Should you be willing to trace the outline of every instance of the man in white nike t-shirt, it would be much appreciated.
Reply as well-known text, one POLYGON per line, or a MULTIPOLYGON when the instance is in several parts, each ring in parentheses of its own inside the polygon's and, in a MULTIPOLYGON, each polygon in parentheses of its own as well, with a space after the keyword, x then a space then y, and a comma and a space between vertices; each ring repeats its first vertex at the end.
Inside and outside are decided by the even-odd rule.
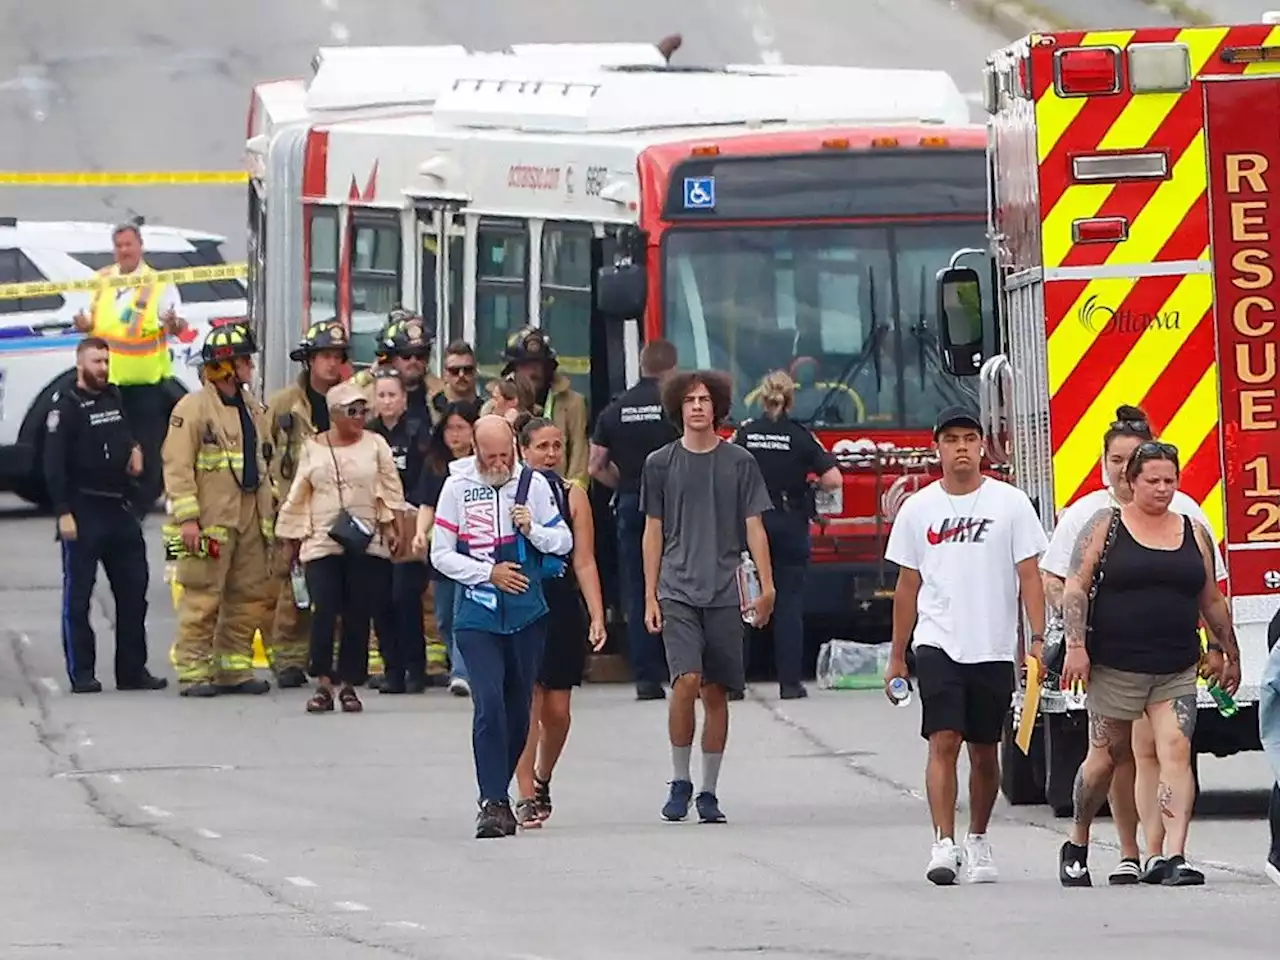
POLYGON ((1036 563, 1048 540, 1030 499, 1018 487, 981 475, 982 431, 976 418, 961 407, 944 409, 933 431, 944 476, 906 499, 893 522, 885 557, 900 567, 894 599, 892 647, 885 683, 907 675, 906 651, 913 638, 922 717, 921 734, 930 743, 925 783, 936 835, 926 876, 935 884, 954 884, 962 867, 961 851, 955 841, 957 765, 961 743, 967 743, 970 763, 970 824, 963 848, 969 882, 993 882, 998 876, 986 832, 999 789, 999 744, 1016 682, 1020 599, 1033 631, 1031 653, 1038 656, 1045 615, 1043 587, 1036 563))
MULTIPOLYGON (((1132 754, 1116 765, 1108 799, 1119 842, 1121 859, 1107 879, 1111 885, 1135 884, 1146 877, 1158 881, 1163 858, 1164 828, 1158 797, 1159 767, 1151 725, 1144 715, 1132 724, 1132 754), (1148 851, 1145 869, 1140 864, 1137 831, 1140 819, 1148 851)), ((1098 511, 1131 501, 1133 491, 1123 476, 1130 457, 1141 444, 1155 438, 1146 414, 1138 407, 1120 406, 1102 441, 1103 471, 1106 486, 1074 501, 1058 517, 1050 543, 1039 567, 1044 575, 1045 594, 1051 621, 1061 622, 1062 595, 1072 553, 1086 525, 1098 511)), ((1173 512, 1188 516, 1213 529, 1201 506, 1183 491, 1175 492, 1168 508, 1173 512)), ((1220 549, 1214 544, 1216 579, 1225 580, 1228 574, 1220 549)))

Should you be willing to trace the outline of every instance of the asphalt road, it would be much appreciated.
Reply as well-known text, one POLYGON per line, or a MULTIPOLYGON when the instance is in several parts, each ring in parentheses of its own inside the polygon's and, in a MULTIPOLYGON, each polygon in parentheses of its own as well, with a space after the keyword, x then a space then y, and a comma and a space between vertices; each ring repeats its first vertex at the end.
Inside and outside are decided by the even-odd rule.
MULTIPOLYGON (((1259 754, 1203 762, 1201 814, 1193 829, 1193 853, 1208 870, 1204 889, 1060 889, 1054 872, 1064 824, 1042 807, 1001 808, 991 830, 1002 875, 997 887, 935 889, 923 877, 929 844, 916 706, 894 710, 876 692, 814 692, 809 701, 780 703, 761 685, 733 708, 730 744, 719 791, 730 823, 719 827, 663 824, 658 815, 669 773, 663 704, 634 702, 626 686, 588 686, 575 696, 575 728, 554 785, 556 814, 545 828, 501 842, 471 838, 474 788, 469 750, 469 703, 435 690, 420 698, 367 695, 364 715, 307 716, 302 691, 274 691, 266 697, 187 702, 173 692, 118 693, 110 685, 111 633, 99 616, 102 695, 68 695, 57 631, 60 577, 49 521, 17 509, 0 517, 5 545, 0 562, 0 764, 6 773, 0 880, 0 954, 8 960, 199 960, 257 955, 278 960, 361 960, 380 956, 448 960, 636 960, 756 956, 786 960, 942 960, 953 956, 1079 958, 1122 944, 1133 957, 1187 951, 1246 960, 1273 958, 1277 889, 1262 874, 1266 769, 1259 754)), ((154 546, 150 668, 173 679, 166 660, 174 618, 154 546)), ((1115 858, 1105 820, 1092 860, 1103 874, 1115 858)))
MULTIPOLYGON (((75 0, 44 6, 12 0, 0 0, 0 170, 238 169, 251 90, 257 81, 307 73, 317 46, 344 42, 356 45, 456 43, 491 49, 517 42, 656 40, 673 31, 683 32, 682 62, 761 62, 762 56, 781 57, 783 62, 938 66, 951 72, 966 91, 977 91, 983 57, 1004 39, 935 0, 651 0, 637 4, 601 4, 578 0, 493 0, 410 2, 403 0, 166 0, 162 3, 121 0, 107 5, 75 0)), ((152 222, 217 231, 229 237, 228 255, 239 259, 244 249, 244 201, 239 186, 98 189, 81 188, 0 188, 0 213, 38 219, 118 219, 137 213, 152 222)))

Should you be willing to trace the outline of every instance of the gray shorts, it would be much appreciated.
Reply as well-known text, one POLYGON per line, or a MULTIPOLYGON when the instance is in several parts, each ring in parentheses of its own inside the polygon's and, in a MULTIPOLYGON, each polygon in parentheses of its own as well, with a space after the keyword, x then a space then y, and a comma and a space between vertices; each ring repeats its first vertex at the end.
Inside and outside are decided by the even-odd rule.
POLYGON ((1130 672, 1096 665, 1091 667, 1086 693, 1088 711, 1103 717, 1125 721, 1134 721, 1142 716, 1147 706, 1157 703, 1174 700, 1184 696, 1197 694, 1198 666, 1194 665, 1178 673, 1162 675, 1130 672))
POLYGON ((662 635, 671 682, 686 674, 694 673, 703 675, 703 683, 719 685, 730 691, 745 691, 745 669, 744 626, 738 606, 702 608, 663 598, 660 602, 663 619, 662 635))

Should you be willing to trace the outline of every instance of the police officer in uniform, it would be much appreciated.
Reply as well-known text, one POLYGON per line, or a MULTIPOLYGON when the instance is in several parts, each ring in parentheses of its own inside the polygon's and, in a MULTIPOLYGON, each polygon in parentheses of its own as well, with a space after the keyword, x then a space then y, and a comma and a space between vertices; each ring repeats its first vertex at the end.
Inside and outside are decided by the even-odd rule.
POLYGON ((817 474, 821 488, 831 491, 840 487, 843 481, 836 459, 826 451, 807 428, 788 417, 795 400, 795 382, 784 372, 776 371, 765 376, 759 391, 765 416, 743 423, 732 440, 755 455, 775 508, 763 514, 770 550, 777 596, 773 619, 775 658, 781 699, 796 699, 808 696, 801 679, 804 642, 803 609, 805 580, 810 550, 809 524, 817 509, 808 477, 817 474))
POLYGON ((76 382, 55 394, 46 421, 43 470, 57 525, 57 538, 61 543, 63 571, 62 643, 72 693, 97 693, 103 689, 95 675, 96 639, 90 620, 90 603, 99 563, 103 564, 114 599, 116 615, 115 676, 118 690, 154 690, 166 688, 168 681, 148 673, 146 630, 148 562, 140 521, 129 504, 143 467, 143 454, 126 418, 120 389, 109 382, 109 348, 104 338, 88 337, 76 346, 76 382))
MULTIPOLYGON (((290 359, 303 365, 296 382, 280 389, 269 399, 266 416, 269 476, 276 509, 286 498, 296 470, 302 444, 311 436, 329 429, 329 414, 325 393, 342 381, 349 359, 349 338, 341 320, 331 318, 312 323, 304 338, 290 354, 290 359)), ((272 591, 276 599, 268 630, 262 630, 271 668, 281 689, 307 686, 306 668, 309 654, 310 608, 300 609, 295 600, 288 559, 282 546, 276 543, 271 556, 272 591)))
POLYGON ((619 557, 620 587, 626 615, 629 658, 639 700, 665 699, 663 683, 668 674, 660 634, 652 634, 645 628, 642 535, 645 522, 640 503, 640 481, 647 455, 679 437, 679 430, 666 418, 661 401, 660 379, 677 366, 677 351, 666 339, 647 342, 640 355, 641 378, 634 386, 610 403, 600 414, 591 440, 588 469, 592 478, 616 491, 613 500, 619 557))

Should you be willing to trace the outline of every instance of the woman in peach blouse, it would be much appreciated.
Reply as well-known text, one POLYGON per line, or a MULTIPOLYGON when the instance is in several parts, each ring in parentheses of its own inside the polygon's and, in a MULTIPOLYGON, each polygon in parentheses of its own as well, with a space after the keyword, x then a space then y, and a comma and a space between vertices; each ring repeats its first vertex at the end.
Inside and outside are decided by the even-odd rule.
POLYGON ((363 710, 355 689, 368 681, 370 623, 375 611, 390 602, 392 568, 390 557, 396 548, 395 510, 408 508, 392 452, 384 437, 364 429, 369 407, 362 391, 348 380, 326 393, 332 428, 304 442, 291 489, 278 514, 275 531, 292 558, 302 562, 313 609, 308 673, 318 681, 317 693, 306 703, 308 713, 330 712, 335 708, 333 687, 341 685, 336 698, 344 713, 363 710), (343 621, 335 663, 334 638, 338 617, 343 621))

